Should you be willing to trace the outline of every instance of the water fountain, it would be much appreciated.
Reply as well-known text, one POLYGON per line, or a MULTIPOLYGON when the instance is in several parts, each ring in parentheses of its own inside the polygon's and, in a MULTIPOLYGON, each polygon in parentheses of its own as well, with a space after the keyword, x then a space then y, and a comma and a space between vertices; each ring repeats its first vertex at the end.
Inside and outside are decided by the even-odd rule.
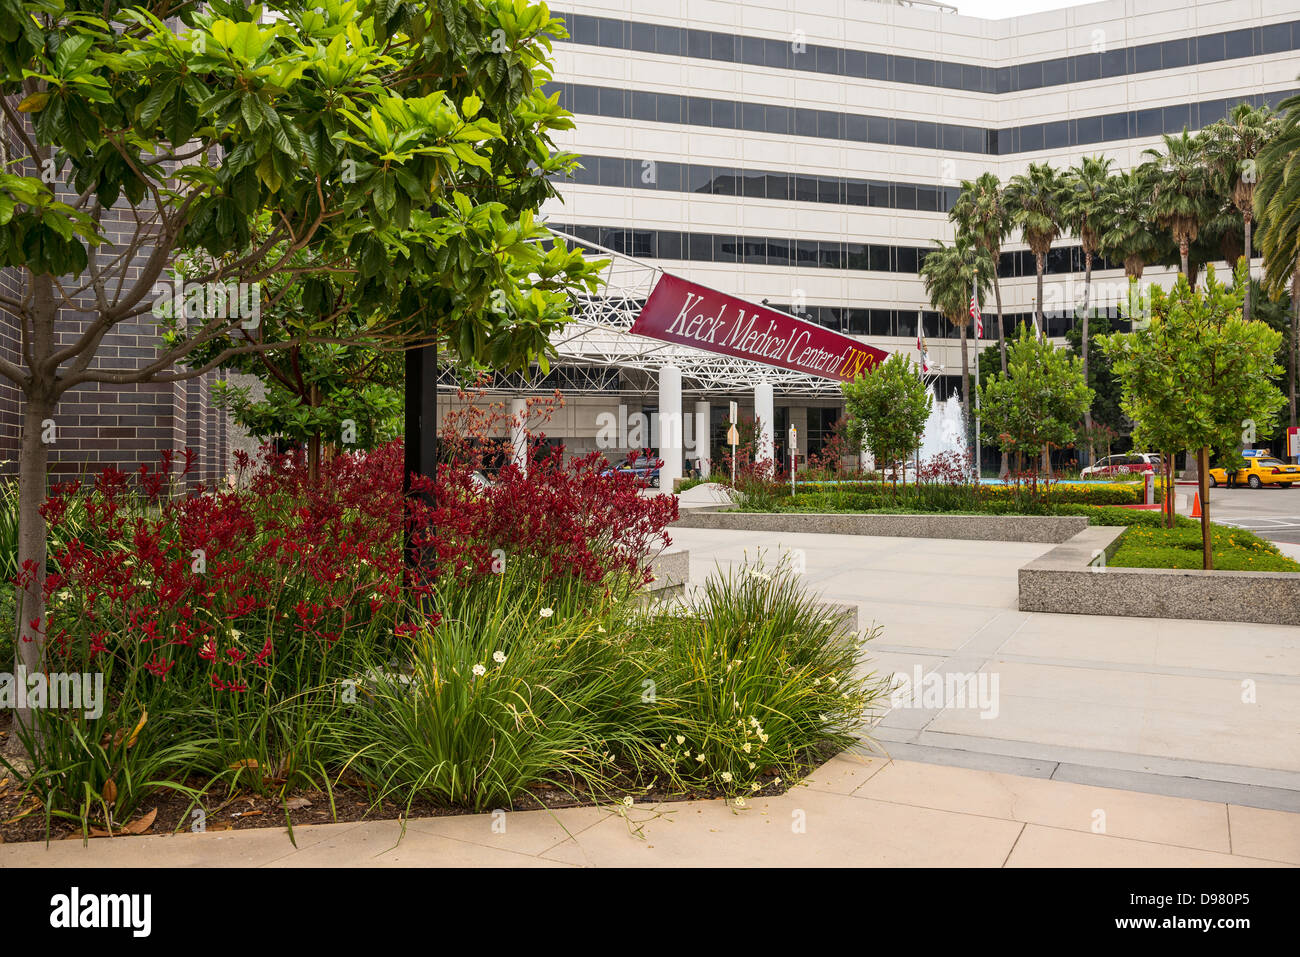
POLYGON ((937 456, 953 453, 963 456, 968 452, 961 401, 956 390, 946 401, 935 394, 930 414, 923 433, 919 450, 919 461, 923 466, 937 456))

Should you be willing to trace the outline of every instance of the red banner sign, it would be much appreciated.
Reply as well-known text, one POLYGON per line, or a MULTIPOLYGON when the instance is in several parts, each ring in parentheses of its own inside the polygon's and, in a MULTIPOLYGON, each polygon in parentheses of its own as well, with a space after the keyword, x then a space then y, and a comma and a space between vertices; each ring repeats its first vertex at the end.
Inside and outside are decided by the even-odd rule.
POLYGON ((638 335, 835 380, 850 381, 885 359, 888 354, 854 339, 781 312, 742 300, 666 273, 659 280, 630 330, 638 335))

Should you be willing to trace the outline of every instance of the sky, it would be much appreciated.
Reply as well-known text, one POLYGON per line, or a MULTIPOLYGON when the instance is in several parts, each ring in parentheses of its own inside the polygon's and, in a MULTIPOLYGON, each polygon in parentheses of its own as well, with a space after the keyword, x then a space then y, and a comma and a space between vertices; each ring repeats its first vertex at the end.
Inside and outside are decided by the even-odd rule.
POLYGON ((960 14, 988 19, 1002 19, 1024 14, 1040 12, 1081 5, 1090 0, 944 0, 949 4, 956 7, 960 14))

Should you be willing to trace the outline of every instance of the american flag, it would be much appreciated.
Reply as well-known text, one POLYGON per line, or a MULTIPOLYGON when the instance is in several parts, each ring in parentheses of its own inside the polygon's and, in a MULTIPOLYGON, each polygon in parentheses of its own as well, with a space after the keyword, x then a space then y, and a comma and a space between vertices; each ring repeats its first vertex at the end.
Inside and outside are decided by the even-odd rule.
POLYGON ((972 294, 970 301, 970 306, 969 310, 971 318, 975 321, 976 338, 982 338, 984 334, 983 322, 976 295, 972 294))
POLYGON ((927 352, 921 333, 921 318, 919 313, 918 316, 917 343, 917 348, 921 355, 921 365, 923 374, 928 374, 930 370, 928 350, 927 352))

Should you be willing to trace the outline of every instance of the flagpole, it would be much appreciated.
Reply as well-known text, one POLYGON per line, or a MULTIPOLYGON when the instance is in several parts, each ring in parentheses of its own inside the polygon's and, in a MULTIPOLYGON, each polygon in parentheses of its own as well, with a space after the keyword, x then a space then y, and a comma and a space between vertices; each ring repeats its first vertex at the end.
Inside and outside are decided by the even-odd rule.
MULTIPOLYGON (((976 337, 975 404, 976 415, 975 420, 975 481, 978 486, 982 477, 981 446, 980 430, 981 426, 980 405, 980 343, 981 337, 979 327, 981 321, 972 316, 972 323, 975 327, 976 337)), ((972 300, 976 312, 979 312, 978 297, 978 268, 976 267, 973 277, 972 300)))

